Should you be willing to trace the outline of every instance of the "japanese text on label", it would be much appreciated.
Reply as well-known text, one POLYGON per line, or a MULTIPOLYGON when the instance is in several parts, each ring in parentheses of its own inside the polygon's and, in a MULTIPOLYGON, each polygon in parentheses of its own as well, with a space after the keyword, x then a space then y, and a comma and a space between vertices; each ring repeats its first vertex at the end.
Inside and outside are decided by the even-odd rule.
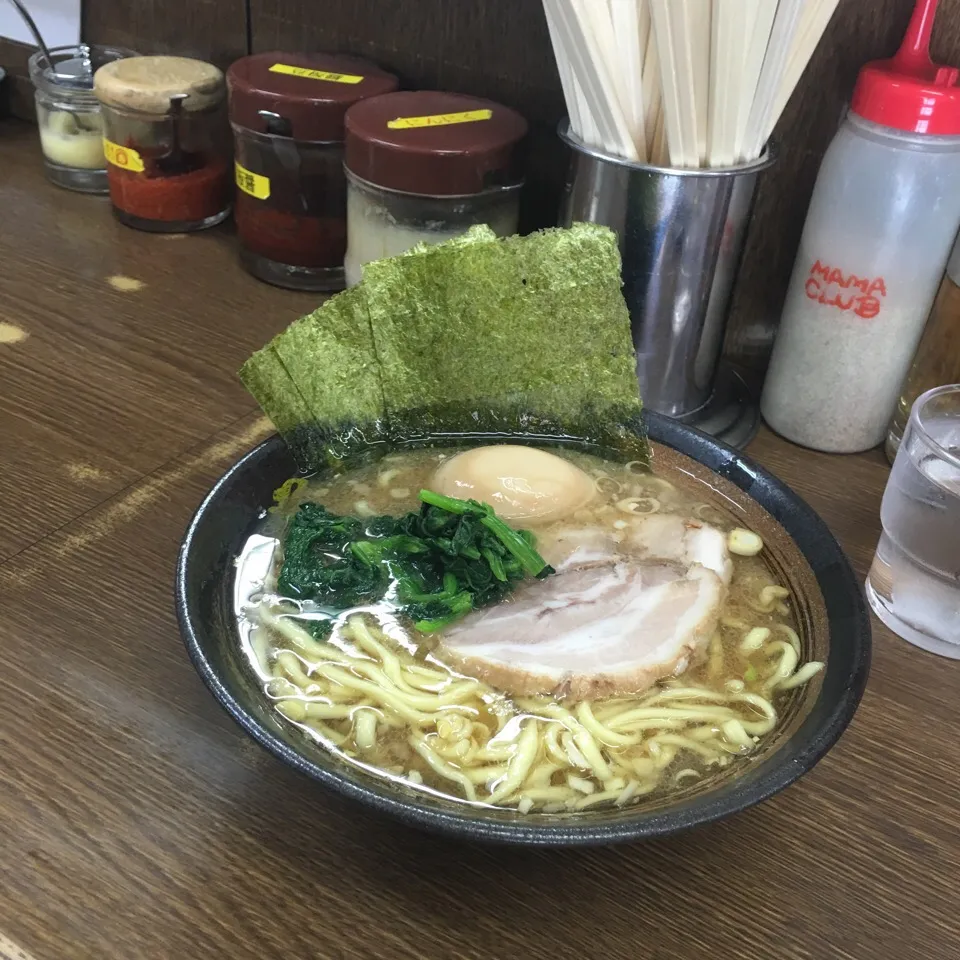
POLYGON ((387 125, 389 129, 408 129, 441 126, 490 120, 493 114, 491 109, 478 110, 456 113, 418 117, 400 118, 390 121, 387 125))
POLYGON ((236 161, 235 166, 235 180, 238 187, 241 191, 257 199, 264 200, 270 198, 270 178, 251 172, 236 161))
POLYGON ((144 163, 139 153, 132 148, 121 146, 105 138, 103 142, 105 158, 112 165, 125 170, 139 173, 144 171, 144 163))
POLYGON ((363 76, 317 70, 277 63, 269 68, 270 72, 322 81, 354 85, 363 81, 363 76))

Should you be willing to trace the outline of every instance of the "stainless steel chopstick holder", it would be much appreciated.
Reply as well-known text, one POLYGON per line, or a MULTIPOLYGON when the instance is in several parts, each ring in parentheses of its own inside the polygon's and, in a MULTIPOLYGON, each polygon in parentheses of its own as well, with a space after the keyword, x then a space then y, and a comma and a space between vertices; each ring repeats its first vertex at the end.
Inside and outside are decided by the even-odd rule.
POLYGON ((558 133, 571 150, 572 158, 561 211, 561 226, 583 221, 607 225, 618 234, 623 265, 624 295, 630 311, 640 387, 645 405, 656 411, 679 419, 694 413, 710 400, 722 347, 732 289, 740 263, 759 173, 773 164, 776 151, 770 146, 759 160, 738 167, 717 169, 673 170, 628 161, 591 148, 577 139, 563 122, 558 133))

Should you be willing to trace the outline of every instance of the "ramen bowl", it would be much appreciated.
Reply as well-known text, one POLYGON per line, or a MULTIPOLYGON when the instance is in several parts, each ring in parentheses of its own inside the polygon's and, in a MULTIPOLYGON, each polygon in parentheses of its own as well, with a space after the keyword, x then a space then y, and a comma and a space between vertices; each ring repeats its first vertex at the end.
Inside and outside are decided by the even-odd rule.
POLYGON ((776 794, 810 770, 837 741, 855 713, 867 680, 871 645, 870 626, 860 586, 842 550, 821 519, 794 492, 743 454, 692 428, 650 412, 646 416, 657 475, 703 488, 744 526, 763 537, 766 563, 790 593, 805 660, 825 661, 825 670, 781 705, 778 725, 750 756, 697 783, 620 808, 549 814, 466 804, 395 782, 344 760, 284 720, 268 700, 240 645, 234 610, 235 561, 249 535, 255 531, 276 489, 297 472, 294 459, 278 436, 268 440, 241 459, 215 485, 196 512, 181 546, 176 577, 177 614, 187 650, 201 677, 222 706, 247 733, 277 757, 324 786, 418 828, 466 839, 545 846, 563 846, 623 842, 677 832, 740 812, 776 794))

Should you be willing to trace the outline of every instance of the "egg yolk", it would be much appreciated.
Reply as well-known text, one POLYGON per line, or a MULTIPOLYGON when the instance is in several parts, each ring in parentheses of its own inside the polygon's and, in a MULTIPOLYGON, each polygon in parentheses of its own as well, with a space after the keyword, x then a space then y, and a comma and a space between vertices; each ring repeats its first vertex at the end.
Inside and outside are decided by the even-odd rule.
POLYGON ((558 456, 536 448, 514 445, 497 445, 473 449, 457 455, 446 461, 435 472, 431 488, 447 496, 476 500, 491 505, 501 517, 507 520, 548 522, 568 516, 588 502, 595 494, 594 481, 586 472, 558 456))

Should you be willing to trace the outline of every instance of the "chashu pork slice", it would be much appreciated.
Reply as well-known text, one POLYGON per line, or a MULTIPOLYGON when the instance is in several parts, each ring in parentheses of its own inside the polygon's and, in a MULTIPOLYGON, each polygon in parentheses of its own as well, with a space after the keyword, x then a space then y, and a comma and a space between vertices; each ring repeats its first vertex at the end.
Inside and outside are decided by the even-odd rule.
POLYGON ((643 692, 661 678, 682 673, 710 639, 716 627, 727 588, 717 573, 698 564, 685 565, 666 561, 620 560, 561 573, 544 580, 522 584, 508 602, 469 615, 445 633, 439 654, 467 674, 483 680, 506 693, 521 696, 549 693, 578 700, 643 692))
POLYGON ((558 573, 595 566, 611 564, 622 558, 621 541, 623 537, 598 527, 573 527, 561 526, 537 537, 537 550, 546 562, 558 573))
POLYGON ((697 564, 714 571, 727 586, 732 579, 733 567, 728 548, 726 535, 719 529, 704 522, 690 520, 678 515, 658 513, 646 516, 632 523, 627 529, 623 549, 630 554, 688 564, 697 564))
POLYGON ((615 562, 619 559, 635 558, 680 563, 685 565, 698 564, 715 572, 725 584, 729 585, 732 575, 732 566, 725 534, 715 526, 673 514, 654 514, 632 519, 623 530, 608 530, 597 527, 557 526, 541 534, 537 541, 537 549, 543 557, 558 573, 615 562))

